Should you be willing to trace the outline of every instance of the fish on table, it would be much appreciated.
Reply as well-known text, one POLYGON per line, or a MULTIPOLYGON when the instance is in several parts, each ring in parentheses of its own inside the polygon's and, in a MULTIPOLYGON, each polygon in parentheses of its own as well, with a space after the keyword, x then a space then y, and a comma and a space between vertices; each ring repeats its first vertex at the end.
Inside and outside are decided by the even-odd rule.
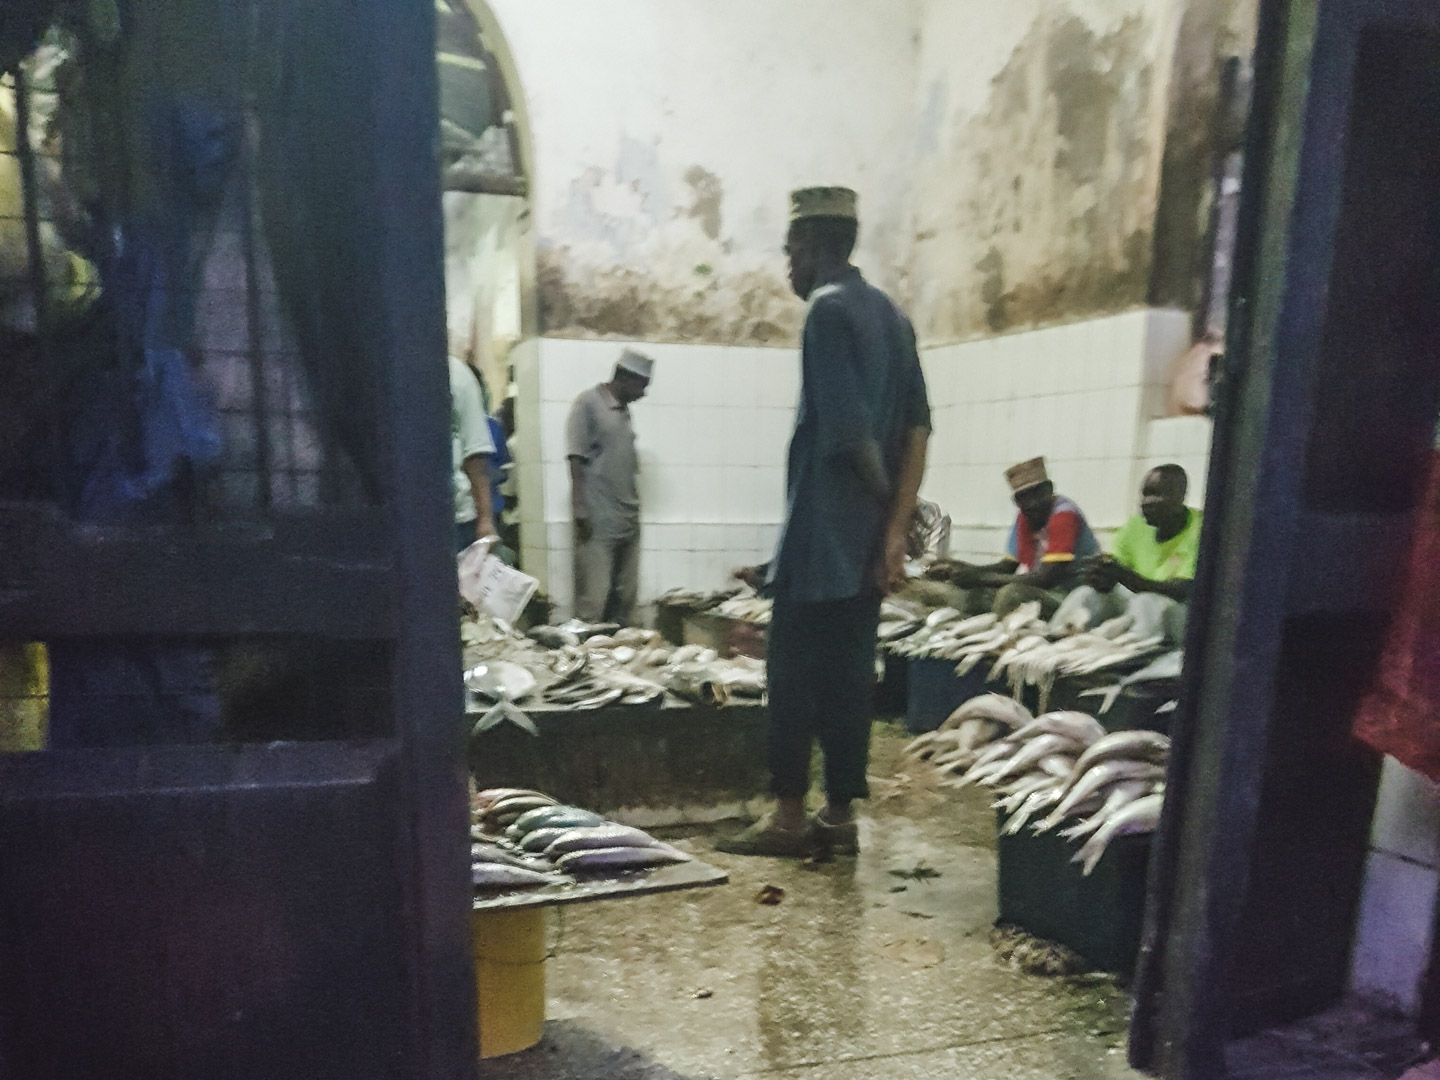
POLYGON ((690 861, 691 857, 670 846, 658 844, 644 847, 618 847, 577 850, 563 855, 556 861, 560 871, 573 874, 647 869, 659 866, 690 861))
POLYGON ((559 835, 544 849, 547 857, 554 859, 574 851, 626 847, 654 847, 658 842, 646 832, 635 828, 616 824, 568 829, 559 835))
POLYGON ((550 827, 572 828, 605 824, 605 819, 594 812, 571 806, 553 805, 533 809, 518 817, 507 829, 507 837, 512 840, 519 840, 535 830, 550 827))
POLYGON ((472 863, 472 886, 477 890, 530 889, 570 883, 571 879, 563 874, 541 871, 500 863, 472 863))

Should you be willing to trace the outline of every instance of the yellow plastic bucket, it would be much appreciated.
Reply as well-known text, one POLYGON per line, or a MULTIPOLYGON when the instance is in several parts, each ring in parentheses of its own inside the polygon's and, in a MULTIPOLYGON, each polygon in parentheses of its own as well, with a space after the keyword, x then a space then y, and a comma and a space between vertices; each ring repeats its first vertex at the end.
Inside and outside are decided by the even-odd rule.
POLYGON ((544 908, 472 912, 472 934, 477 984, 480 1055, 484 1059, 515 1053, 535 1045, 543 1035, 545 1016, 545 973, 546 946, 544 908))

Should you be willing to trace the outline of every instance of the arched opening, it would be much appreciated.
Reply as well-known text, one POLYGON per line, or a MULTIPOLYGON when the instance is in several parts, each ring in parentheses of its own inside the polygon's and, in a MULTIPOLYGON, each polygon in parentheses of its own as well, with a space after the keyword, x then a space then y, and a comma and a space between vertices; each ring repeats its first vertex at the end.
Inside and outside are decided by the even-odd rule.
MULTIPOLYGON (((514 65, 495 17, 483 0, 436 0, 448 343, 450 354, 467 361, 480 375, 489 413, 500 419, 511 444, 504 459, 525 461, 518 433, 538 422, 538 405, 526 372, 533 370, 533 342, 537 327, 533 219, 529 202, 531 149, 523 102, 514 65)), ((526 505, 539 506, 539 479, 519 464, 507 467, 502 493, 506 505, 499 522, 508 547, 521 556, 521 516, 526 505)))

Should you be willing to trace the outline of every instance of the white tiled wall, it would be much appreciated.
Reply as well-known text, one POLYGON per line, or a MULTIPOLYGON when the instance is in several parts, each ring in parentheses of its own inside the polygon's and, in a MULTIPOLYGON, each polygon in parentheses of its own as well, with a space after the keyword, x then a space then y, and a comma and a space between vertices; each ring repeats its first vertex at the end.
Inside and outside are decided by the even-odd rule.
MULTIPOLYGON (((1105 318, 924 350, 935 429, 923 495, 942 504, 953 519, 952 550, 959 555, 992 556, 1000 551, 1014 515, 1002 471, 1015 461, 1044 454, 1059 490, 1079 503, 1102 541, 1136 508, 1140 478, 1148 464, 1177 460, 1191 472, 1195 500, 1203 496, 1204 459, 1208 449, 1208 421, 1200 419, 1151 420, 1151 404, 1164 398, 1149 388, 1188 339, 1188 321, 1180 312, 1142 310, 1105 318)), ((642 528, 642 599, 675 587, 714 588, 734 567, 769 556, 783 511, 784 456, 798 393, 798 358, 794 350, 637 343, 657 361, 651 394, 633 409, 641 460, 642 528)), ((532 403, 522 416, 515 447, 521 487, 525 563, 565 610, 571 595, 571 544, 563 426, 576 394, 607 378, 625 342, 541 339, 516 356, 520 401, 532 403)))
POLYGON ((1143 454, 1139 460, 1135 484, 1137 488, 1147 470, 1164 463, 1175 463, 1185 468, 1190 480, 1188 502, 1193 506, 1203 506, 1211 436, 1211 421, 1202 415, 1152 420, 1146 426, 1143 454))
MULTIPOLYGON (((1174 351, 1188 343, 1188 322, 1181 312, 1139 310, 1105 318, 928 349, 922 357, 931 393, 936 428, 924 495, 942 504, 952 516, 952 549, 957 555, 986 556, 999 552, 1015 514, 1002 471, 1011 464, 1040 454, 1046 457, 1058 490, 1078 503, 1102 541, 1136 509, 1141 463, 1150 455, 1150 408, 1159 399, 1148 387, 1161 378, 1174 351)), ((1198 445, 1196 432, 1185 429, 1186 446, 1198 445)))
POLYGON ((1412 1015, 1418 1011, 1420 983, 1428 962, 1440 883, 1440 787, 1392 759, 1386 757, 1372 831, 1371 844, 1352 965, 1352 987, 1357 992, 1412 1015))
MULTIPOLYGON (((798 395, 798 355, 794 350, 693 345, 633 343, 656 361, 655 377, 647 398, 632 407, 640 458, 642 515, 641 595, 644 601, 674 587, 712 588, 723 584, 737 566, 769 558, 783 512, 783 462, 798 395)), ((543 493, 526 508, 525 566, 542 581, 562 610, 568 609, 572 594, 568 465, 565 460, 564 429, 571 403, 580 392, 607 379, 625 342, 543 339, 538 342, 536 393, 529 401, 539 400, 538 438, 526 441, 517 457, 522 469, 539 478, 543 493)))

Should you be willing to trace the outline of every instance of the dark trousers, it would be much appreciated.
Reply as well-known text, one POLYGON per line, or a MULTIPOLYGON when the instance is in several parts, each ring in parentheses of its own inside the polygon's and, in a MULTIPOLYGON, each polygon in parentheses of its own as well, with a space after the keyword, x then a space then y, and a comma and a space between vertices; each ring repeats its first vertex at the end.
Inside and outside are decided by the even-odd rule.
POLYGON ((799 797, 808 794, 811 749, 817 737, 823 753, 826 796, 837 802, 868 796, 867 775, 879 602, 874 596, 811 604, 794 603, 780 596, 775 602, 766 645, 769 706, 769 758, 773 793, 780 797, 799 797))

